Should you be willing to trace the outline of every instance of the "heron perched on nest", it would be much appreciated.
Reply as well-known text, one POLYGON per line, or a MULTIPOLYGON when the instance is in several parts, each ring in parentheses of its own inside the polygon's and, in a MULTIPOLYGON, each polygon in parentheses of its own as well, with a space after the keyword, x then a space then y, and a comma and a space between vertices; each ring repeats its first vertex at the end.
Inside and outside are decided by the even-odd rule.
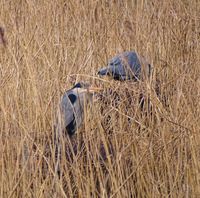
POLYGON ((58 114, 57 119, 56 130, 69 134, 71 136, 75 133, 78 128, 82 123, 84 116, 84 105, 91 102, 92 100, 92 95, 96 92, 100 91, 101 89, 100 88, 92 87, 88 84, 84 82, 79 82, 72 88, 66 91, 62 97, 60 102, 58 114))
POLYGON ((144 78, 144 75, 149 76, 151 75, 152 69, 151 65, 148 63, 147 63, 145 59, 141 57, 139 57, 137 53, 133 51, 126 51, 115 56, 110 60, 108 61, 108 65, 105 67, 99 70, 98 75, 103 76, 110 76, 116 80, 123 80, 121 81, 128 80, 132 80, 136 81, 142 78, 144 78))
MULTIPOLYGON (((112 96, 112 102, 111 102, 114 107, 118 107, 121 103, 122 106, 126 101, 127 103, 125 106, 126 111, 133 108, 133 107, 137 102, 142 112, 146 111, 145 110, 144 106, 148 106, 148 109, 150 109, 150 100, 147 92, 146 83, 144 84, 136 83, 139 81, 143 81, 151 79, 153 69, 151 65, 147 62, 145 58, 140 56, 134 51, 125 51, 115 56, 109 60, 107 66, 102 68, 98 72, 98 76, 108 76, 112 79, 120 81, 128 81, 128 85, 127 90, 125 85, 121 86, 121 82, 119 87, 122 87, 122 92, 117 91, 111 87, 105 94, 100 97, 102 101, 105 105, 109 102, 107 99, 107 95, 112 96), (125 97, 127 100, 122 99, 125 97)), ((137 109, 137 104, 135 108, 137 109)))

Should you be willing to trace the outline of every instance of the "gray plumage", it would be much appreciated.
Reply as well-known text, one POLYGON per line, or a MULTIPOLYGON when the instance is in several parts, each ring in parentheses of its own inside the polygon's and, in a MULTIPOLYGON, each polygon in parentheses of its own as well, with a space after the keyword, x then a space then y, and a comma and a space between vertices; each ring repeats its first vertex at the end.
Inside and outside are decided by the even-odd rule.
MULTIPOLYGON (((55 169, 55 174, 56 172, 59 178, 60 176, 60 162, 62 154, 61 153, 62 149, 61 148, 61 137, 64 135, 62 134, 72 136, 82 124, 84 117, 84 105, 86 105, 90 102, 92 101, 92 96, 95 92, 100 90, 100 88, 96 88, 89 86, 89 84, 82 82, 76 84, 73 88, 65 92, 61 98, 61 99, 58 110, 55 128, 54 131, 54 138, 56 147, 55 148, 55 156, 56 160, 55 169)), ((53 183, 57 182, 56 181, 56 176, 55 178, 53 183)))
POLYGON ((69 134, 70 136, 73 135, 81 124, 83 120, 84 116, 84 104, 87 104, 92 98, 92 94, 87 91, 89 85, 85 83, 81 82, 82 83, 77 83, 73 88, 65 92, 61 99, 58 115, 57 121, 57 125, 58 131, 64 132, 69 134))
POLYGON ((112 77, 116 80, 137 80, 141 79, 142 71, 142 66, 144 63, 145 69, 146 74, 147 72, 147 76, 150 76, 151 72, 151 65, 147 63, 144 59, 144 58, 138 56, 136 52, 132 51, 128 51, 117 55, 114 57, 109 61, 107 66, 99 70, 98 75, 103 76, 107 75, 112 77))

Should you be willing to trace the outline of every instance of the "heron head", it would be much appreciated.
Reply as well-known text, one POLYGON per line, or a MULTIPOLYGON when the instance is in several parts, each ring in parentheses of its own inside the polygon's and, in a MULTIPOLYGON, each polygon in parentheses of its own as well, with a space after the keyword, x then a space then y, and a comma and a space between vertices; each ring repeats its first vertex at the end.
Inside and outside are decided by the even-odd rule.
POLYGON ((86 82, 81 81, 77 83, 76 83, 73 88, 87 88, 91 85, 90 84, 86 82))
POLYGON ((109 76, 114 79, 117 80, 124 80, 124 79, 126 76, 126 71, 125 66, 129 65, 127 55, 125 52, 124 54, 120 54, 115 56, 111 59, 108 62, 107 66, 102 68, 98 71, 98 75, 101 76, 109 76))

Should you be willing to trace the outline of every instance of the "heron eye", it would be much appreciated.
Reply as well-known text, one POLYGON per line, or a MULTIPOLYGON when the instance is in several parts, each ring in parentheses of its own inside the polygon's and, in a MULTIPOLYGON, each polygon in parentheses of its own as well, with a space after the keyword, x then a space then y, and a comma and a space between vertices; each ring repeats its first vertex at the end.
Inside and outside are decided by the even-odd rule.
POLYGON ((76 100, 77 96, 76 98, 76 95, 72 94, 69 94, 68 97, 71 103, 74 104, 76 100))
POLYGON ((73 88, 81 88, 82 87, 81 83, 76 83, 78 84, 75 84, 73 88))

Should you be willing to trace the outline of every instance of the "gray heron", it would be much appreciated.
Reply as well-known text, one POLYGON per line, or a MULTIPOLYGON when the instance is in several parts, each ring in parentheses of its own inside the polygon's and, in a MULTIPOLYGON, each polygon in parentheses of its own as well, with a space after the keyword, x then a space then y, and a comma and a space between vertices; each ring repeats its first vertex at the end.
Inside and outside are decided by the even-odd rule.
POLYGON ((92 101, 92 98, 93 94, 101 90, 100 88, 93 87, 88 84, 84 82, 80 82, 76 84, 72 88, 66 91, 61 98, 57 114, 56 123, 54 130, 54 138, 56 146, 55 149, 55 154, 56 160, 55 171, 60 177, 60 170, 61 150, 61 136, 69 135, 69 137, 73 136, 82 123, 84 118, 84 110, 85 105, 86 105, 92 101))
POLYGON ((142 78, 143 68, 142 70, 142 65, 144 65, 145 69, 144 69, 147 74, 147 76, 150 76, 151 72, 152 69, 150 64, 146 62, 147 61, 143 58, 138 56, 136 52, 134 51, 126 51, 115 56, 110 60, 108 61, 108 65, 105 67, 99 70, 98 75, 103 76, 110 76, 116 80, 122 80, 120 81, 129 80, 134 80, 136 81, 142 78))
POLYGON ((100 91, 101 89, 96 87, 92 87, 88 84, 84 82, 79 82, 72 88, 66 91, 61 98, 57 119, 56 129, 61 132, 67 133, 71 137, 81 125, 84 117, 84 105, 91 102, 92 101, 92 97, 94 93, 100 91))

